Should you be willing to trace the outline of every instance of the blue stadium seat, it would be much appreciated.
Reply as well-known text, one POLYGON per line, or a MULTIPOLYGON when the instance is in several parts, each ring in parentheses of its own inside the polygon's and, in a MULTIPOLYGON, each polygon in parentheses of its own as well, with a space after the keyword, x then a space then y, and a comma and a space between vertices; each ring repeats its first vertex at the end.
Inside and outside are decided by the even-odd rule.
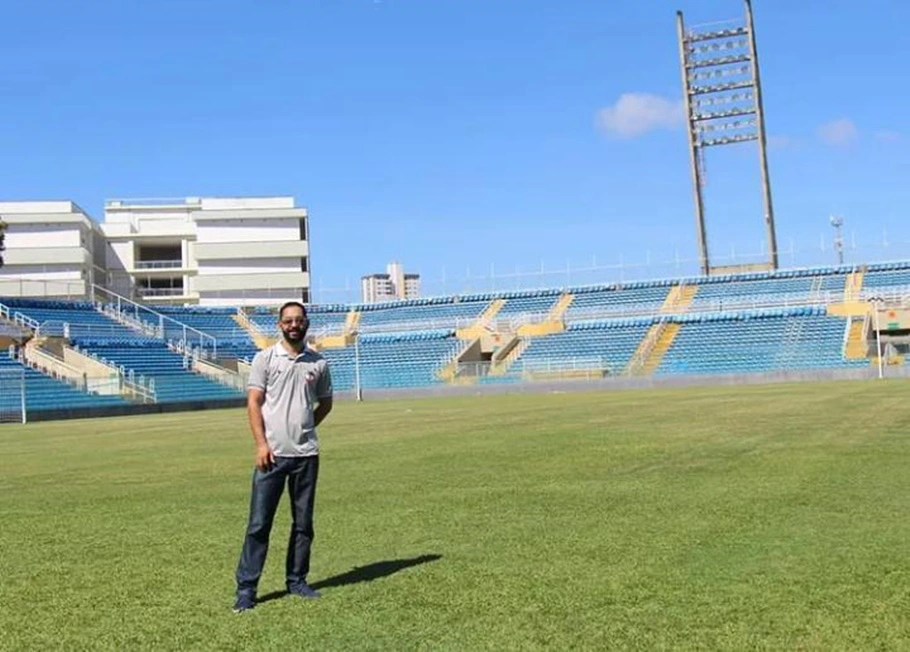
POLYGON ((115 339, 80 339, 75 342, 81 348, 113 364, 134 372, 138 375, 154 380, 158 402, 184 402, 198 400, 213 400, 242 397, 242 391, 218 383, 185 367, 183 356, 170 350, 165 343, 158 341, 115 339))
MULTIPOLYGON (((26 395, 26 408, 28 412, 50 410, 126 405, 126 401, 118 395, 95 395, 84 392, 62 381, 54 379, 18 362, 3 351, 0 355, 0 372, 17 374, 22 371, 25 377, 26 395)), ((11 382, 6 379, 3 392, 0 392, 0 411, 18 410, 21 403, 21 392, 10 392, 11 382)))

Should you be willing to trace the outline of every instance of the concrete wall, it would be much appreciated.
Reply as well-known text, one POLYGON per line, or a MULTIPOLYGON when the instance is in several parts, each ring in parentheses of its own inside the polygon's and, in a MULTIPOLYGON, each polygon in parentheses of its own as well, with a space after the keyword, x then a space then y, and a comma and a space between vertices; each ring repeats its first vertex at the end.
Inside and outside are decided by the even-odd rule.
POLYGON ((83 247, 85 227, 77 223, 32 223, 19 223, 10 226, 7 231, 5 245, 10 250, 21 248, 59 248, 63 247, 79 249, 83 247))
POLYGON ((35 279, 31 277, 27 279, 11 278, 0 275, 0 297, 41 297, 80 300, 87 299, 88 287, 86 282, 81 280, 61 280, 35 279))
POLYGON ((232 295, 242 299, 244 290, 293 289, 295 290, 309 286, 309 273, 297 271, 276 271, 268 273, 251 273, 238 269, 236 273, 201 274, 191 279, 190 287, 195 292, 216 292, 225 297, 230 296, 229 291, 237 291, 232 295))
POLYGON ((247 259, 276 258, 287 258, 295 260, 309 255, 309 247, 307 241, 293 240, 284 240, 282 241, 268 241, 240 242, 236 241, 215 243, 209 242, 196 242, 192 248, 192 255, 200 265, 205 261, 210 260, 214 261, 226 259, 243 260, 247 259))
POLYGON ((200 243, 253 243, 267 241, 299 241, 299 221, 295 218, 265 218, 267 219, 233 220, 207 220, 197 222, 196 226, 197 238, 200 243))

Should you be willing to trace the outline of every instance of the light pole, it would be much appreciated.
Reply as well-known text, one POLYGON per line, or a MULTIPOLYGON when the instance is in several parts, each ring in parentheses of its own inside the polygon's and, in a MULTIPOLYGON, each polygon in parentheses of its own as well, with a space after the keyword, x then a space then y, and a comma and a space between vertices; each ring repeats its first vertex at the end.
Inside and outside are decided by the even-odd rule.
POLYGON ((355 331, 351 334, 354 336, 355 352, 355 392, 356 400, 359 402, 363 400, 362 391, 360 367, 360 354, 359 331, 355 331))
POLYGON ((839 265, 843 265, 844 260, 843 249, 844 244, 842 235, 843 217, 831 215, 830 219, 830 223, 835 230, 835 235, 833 243, 838 257, 838 261, 839 265))
POLYGON ((873 326, 875 330, 876 345, 878 376, 881 380, 884 376, 884 371, 882 355, 879 314, 879 308, 882 301, 880 297, 873 297, 870 299, 873 309, 873 326))

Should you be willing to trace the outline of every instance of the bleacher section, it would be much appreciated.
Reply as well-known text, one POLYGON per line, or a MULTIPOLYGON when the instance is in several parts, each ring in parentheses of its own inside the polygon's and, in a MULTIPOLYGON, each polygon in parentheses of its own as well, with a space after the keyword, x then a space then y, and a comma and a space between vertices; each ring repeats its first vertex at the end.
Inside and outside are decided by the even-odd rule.
POLYGON ((153 379, 158 402, 163 403, 202 400, 213 400, 242 397, 242 393, 236 389, 215 382, 184 367, 184 357, 168 349, 167 345, 162 341, 135 338, 123 339, 95 339, 81 338, 75 341, 80 348, 116 365, 132 370, 137 374, 153 379))
POLYGON ((910 267, 902 263, 888 263, 884 264, 874 264, 868 265, 865 274, 863 284, 865 288, 876 290, 889 289, 904 290, 910 295, 910 267))
POLYGON ((843 357, 844 320, 827 315, 823 307, 730 313, 705 314, 679 319, 683 326, 672 347, 665 356, 656 373, 660 375, 749 373, 832 368, 837 367, 868 366, 868 360, 848 360, 843 357))
POLYGON ((633 314, 645 314, 655 312, 665 300, 672 283, 667 281, 652 283, 634 283, 617 285, 571 288, 571 292, 575 298, 566 315, 569 320, 585 320, 614 315, 633 314))
POLYGON ((497 295, 487 294, 468 297, 446 297, 438 299, 421 299, 395 304, 368 304, 356 306, 361 312, 361 327, 364 332, 399 329, 422 330, 430 329, 437 325, 445 324, 450 327, 467 326, 476 319, 497 295))
MULTIPOLYGON (((17 376, 19 371, 24 371, 26 387, 26 411, 58 410, 119 405, 127 405, 119 395, 108 395, 104 396, 85 393, 61 381, 56 380, 22 364, 9 356, 7 351, 1 351, 0 356, 0 373, 12 373, 12 376, 17 376)), ((11 377, 4 376, 4 391, 0 393, 0 411, 18 410, 21 400, 21 391, 13 391, 13 381, 11 377)))
POLYGON ((607 376, 621 373, 638 344, 652 323, 650 319, 638 320, 622 320, 606 322, 583 322, 570 324, 566 331, 533 339, 521 357, 521 370, 526 373, 543 375, 547 372, 602 369, 607 376))
POLYGON ((558 300, 561 294, 561 290, 545 290, 533 294, 525 293, 504 293, 499 297, 505 299, 505 303, 497 315, 497 319, 505 319, 522 315, 533 315, 539 318, 546 315, 558 300))
MULTIPOLYGON (((380 389, 430 386, 437 382, 435 372, 456 353, 461 345, 452 328, 407 333, 381 334, 367 334, 362 336, 359 345, 361 386, 380 389)), ((354 346, 343 349, 331 349, 323 352, 331 366, 334 388, 348 391, 355 386, 356 364, 354 346)))
POLYGON ((247 332, 234 321, 233 316, 236 312, 236 308, 177 307, 171 306, 155 306, 156 311, 186 325, 218 338, 219 342, 235 340, 249 340, 247 332))
MULTIPOLYGON (((217 340, 218 358, 252 359, 258 349, 250 338, 249 333, 234 320, 236 308, 222 308, 155 306, 158 312, 176 321, 213 337, 217 340)), ((181 333, 174 332, 177 326, 165 327, 167 339, 180 339, 181 333)))
POLYGON ((9 298, 0 300, 4 304, 39 323, 41 331, 45 335, 64 336, 64 325, 69 325, 69 336, 74 338, 81 337, 110 338, 125 338, 146 337, 143 333, 120 323, 98 311, 93 304, 86 302, 78 302, 9 298))
POLYGON ((363 385, 368 387, 383 388, 418 387, 433 384, 435 380, 434 371, 456 352, 461 344, 454 336, 454 330, 435 330, 401 334, 384 334, 364 335, 360 344, 361 376, 363 385))
MULTIPOLYGON (((331 365, 335 387, 340 391, 354 388, 358 373, 362 389, 422 387, 455 382, 515 382, 581 371, 591 376, 721 374, 870 367, 871 348, 867 344, 867 301, 873 296, 910 295, 910 261, 862 266, 822 267, 784 271, 451 296, 376 304, 309 306, 310 335, 338 341, 321 349, 331 365)), ((43 334, 68 335, 70 342, 129 370, 154 379, 159 403, 243 396, 241 390, 222 385, 187 368, 188 358, 168 346, 185 326, 217 339, 217 361, 240 373, 242 366, 232 360, 250 360, 259 349, 233 308, 169 307, 131 308, 145 323, 164 322, 164 338, 100 312, 93 303, 0 298, 7 307, 7 324, 15 312, 35 321, 43 334)), ((245 315, 268 337, 275 337, 275 305, 243 310, 245 315)), ((34 382, 91 404, 98 400, 30 370, 34 382)))

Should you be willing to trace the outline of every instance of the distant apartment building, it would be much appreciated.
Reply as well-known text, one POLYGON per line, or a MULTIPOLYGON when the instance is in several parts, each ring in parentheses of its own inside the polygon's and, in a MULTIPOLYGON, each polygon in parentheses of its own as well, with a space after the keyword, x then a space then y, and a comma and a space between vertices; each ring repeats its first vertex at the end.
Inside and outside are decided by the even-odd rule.
POLYGON ((37 296, 78 299, 86 297, 93 284, 103 277, 104 243, 95 223, 84 210, 71 201, 48 201, 44 202, 0 202, 0 220, 6 223, 4 265, 0 270, 0 296, 24 297, 37 296))
POLYGON ((193 198, 169 200, 114 200, 106 202, 103 223, 96 223, 73 202, 0 202, 0 216, 8 225, 4 268, 0 268, 0 296, 65 296, 90 298, 92 283, 144 303, 196 304, 206 306, 273 305, 287 300, 310 301, 308 212, 296 206, 292 197, 266 197, 262 198, 193 198))
POLYGON ((420 275, 412 273, 406 274, 401 263, 393 262, 388 264, 386 273, 377 273, 363 276, 361 280, 362 299, 363 303, 373 303, 414 298, 420 296, 420 275))

